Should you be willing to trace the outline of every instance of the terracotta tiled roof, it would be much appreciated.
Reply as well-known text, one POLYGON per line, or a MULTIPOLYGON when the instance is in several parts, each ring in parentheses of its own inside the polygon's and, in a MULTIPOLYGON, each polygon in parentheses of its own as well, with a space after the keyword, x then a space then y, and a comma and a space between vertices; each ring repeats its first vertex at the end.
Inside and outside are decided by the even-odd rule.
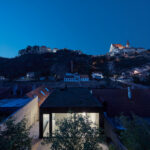
POLYGON ((41 86, 36 89, 26 94, 28 97, 33 98, 37 96, 38 96, 39 104, 39 106, 43 103, 48 96, 52 93, 52 89, 45 86, 41 86))
POLYGON ((125 48, 126 47, 120 44, 111 44, 115 47, 121 49, 125 48))
POLYGON ((148 89, 137 89, 131 90, 132 96, 132 97, 130 100, 128 97, 128 93, 127 89, 94 89, 93 92, 94 95, 98 98, 100 102, 104 103, 106 106, 106 111, 108 115, 108 116, 112 117, 120 115, 122 112, 126 115, 130 115, 131 113, 132 112, 137 115, 141 116, 142 117, 150 117, 150 90, 148 89))

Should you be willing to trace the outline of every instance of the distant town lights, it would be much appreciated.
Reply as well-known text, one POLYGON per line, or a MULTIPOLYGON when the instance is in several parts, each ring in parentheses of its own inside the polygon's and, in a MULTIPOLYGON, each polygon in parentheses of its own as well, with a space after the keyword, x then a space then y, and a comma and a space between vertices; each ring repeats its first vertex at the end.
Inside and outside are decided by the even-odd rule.
POLYGON ((136 70, 134 70, 133 74, 139 74, 140 72, 136 70))

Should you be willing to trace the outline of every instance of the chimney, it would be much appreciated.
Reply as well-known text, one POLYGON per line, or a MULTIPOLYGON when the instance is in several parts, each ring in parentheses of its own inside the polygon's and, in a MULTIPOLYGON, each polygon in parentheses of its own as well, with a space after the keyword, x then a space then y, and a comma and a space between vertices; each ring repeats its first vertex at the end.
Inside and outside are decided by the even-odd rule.
POLYGON ((132 88, 128 87, 128 97, 131 101, 132 96, 131 89, 132 88))
POLYGON ((71 59, 71 73, 73 73, 73 61, 71 59))

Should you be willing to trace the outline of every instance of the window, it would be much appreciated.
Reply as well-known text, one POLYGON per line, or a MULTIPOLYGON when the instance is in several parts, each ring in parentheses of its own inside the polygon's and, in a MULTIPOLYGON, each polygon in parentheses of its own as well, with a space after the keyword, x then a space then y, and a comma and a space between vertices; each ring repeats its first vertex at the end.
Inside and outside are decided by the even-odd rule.
POLYGON ((50 126, 50 122, 48 121, 50 121, 49 118, 50 118, 49 115, 50 114, 43 114, 43 137, 45 137, 49 136, 50 132, 49 133, 50 126))

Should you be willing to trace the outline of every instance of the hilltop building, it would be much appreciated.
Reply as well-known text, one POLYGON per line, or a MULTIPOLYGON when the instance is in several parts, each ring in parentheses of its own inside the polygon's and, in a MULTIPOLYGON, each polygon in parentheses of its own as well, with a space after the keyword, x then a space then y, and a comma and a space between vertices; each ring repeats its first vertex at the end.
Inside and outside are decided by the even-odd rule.
POLYGON ((45 46, 28 46, 27 48, 20 50, 19 51, 19 55, 32 54, 36 54, 51 53, 56 53, 58 50, 59 49, 55 48, 52 49, 45 46))
POLYGON ((113 56, 117 54, 123 54, 136 53, 136 52, 139 53, 147 50, 143 48, 138 48, 130 47, 130 45, 129 41, 127 41, 126 46, 124 46, 121 44, 111 44, 109 52, 110 57, 111 56, 113 56))

